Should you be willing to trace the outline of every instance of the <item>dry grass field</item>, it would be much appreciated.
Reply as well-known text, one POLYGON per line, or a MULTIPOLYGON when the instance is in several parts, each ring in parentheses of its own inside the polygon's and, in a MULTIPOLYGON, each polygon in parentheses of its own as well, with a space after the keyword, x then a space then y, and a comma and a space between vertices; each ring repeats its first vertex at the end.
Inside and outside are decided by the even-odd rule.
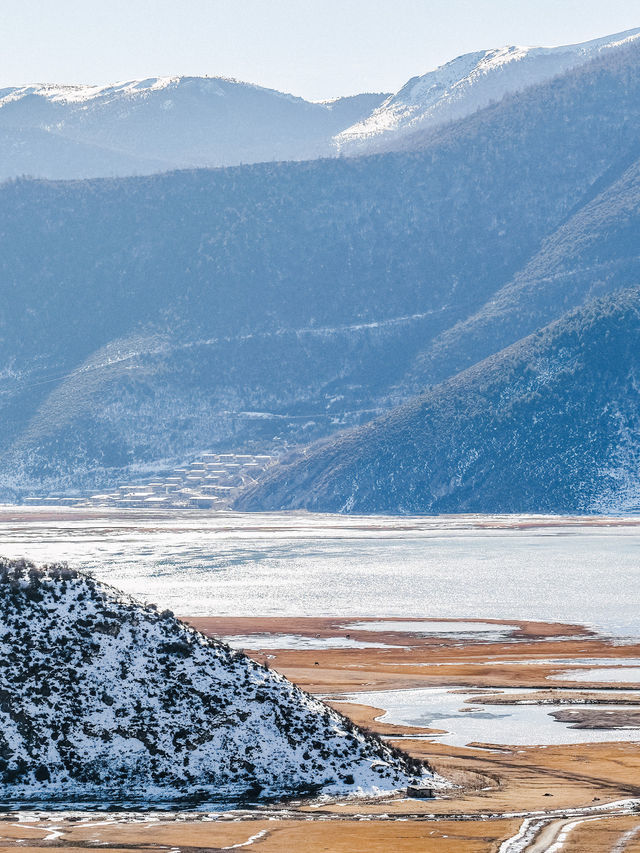
MULTIPOLYGON (((429 739, 437 730, 379 722, 383 709, 340 701, 339 693, 432 686, 463 686, 478 689, 508 687, 537 688, 536 698, 544 700, 555 687, 571 687, 577 699, 597 701, 603 685, 547 680, 571 667, 574 660, 603 658, 622 661, 640 657, 640 645, 617 645, 578 626, 495 622, 497 631, 506 626, 507 634, 491 641, 436 634, 409 634, 390 625, 384 633, 366 629, 366 620, 330 619, 247 619, 216 618, 189 620, 199 629, 215 635, 246 637, 247 651, 311 692, 334 695, 333 704, 360 724, 366 725, 418 757, 424 758, 457 786, 436 800, 414 800, 402 795, 386 799, 293 804, 212 816, 195 813, 114 814, 42 813, 5 814, 0 822, 0 851, 73 851, 89 849, 116 851, 170 851, 174 853, 212 853, 219 850, 249 850, 261 853, 497 853, 560 851, 564 853, 637 853, 640 849, 640 814, 635 816, 630 800, 640 797, 640 742, 612 742, 571 745, 514 747, 479 744, 455 747, 429 739), (312 638, 317 646, 323 638, 342 636, 362 642, 384 643, 387 648, 350 648, 290 649, 258 648, 263 634, 312 638), (530 837, 514 841, 527 827, 530 837)), ((640 703, 632 684, 615 683, 627 703, 640 703)))

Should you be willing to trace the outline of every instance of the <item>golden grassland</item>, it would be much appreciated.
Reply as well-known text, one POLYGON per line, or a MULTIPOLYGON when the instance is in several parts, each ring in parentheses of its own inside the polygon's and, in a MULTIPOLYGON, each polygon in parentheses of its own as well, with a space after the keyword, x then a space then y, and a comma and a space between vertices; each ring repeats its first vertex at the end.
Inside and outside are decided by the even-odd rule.
MULTIPOLYGON (((334 803, 300 803, 272 809, 223 815, 214 821, 197 814, 132 816, 35 814, 7 815, 0 822, 0 851, 38 851, 51 848, 64 853, 84 849, 209 853, 225 849, 250 850, 259 853, 415 853, 422 850, 437 853, 497 853, 502 842, 517 833, 525 812, 553 812, 526 850, 540 853, 561 842, 562 853, 640 853, 640 814, 563 816, 563 809, 586 808, 640 796, 640 744, 611 742, 564 746, 497 748, 485 744, 455 747, 425 739, 431 730, 379 723, 380 709, 340 702, 337 693, 442 685, 449 686, 538 688, 543 699, 551 687, 576 686, 546 679, 567 669, 578 658, 640 658, 640 645, 617 645, 578 626, 525 622, 509 624, 512 632, 509 638, 487 643, 447 636, 417 636, 390 629, 384 633, 352 627, 368 620, 268 618, 215 618, 188 620, 199 629, 214 635, 291 634, 317 638, 349 635, 358 641, 388 644, 389 648, 259 650, 247 639, 248 654, 279 671, 310 692, 336 695, 332 703, 359 724, 366 725, 417 757, 424 758, 459 787, 435 800, 413 800, 401 795, 383 800, 350 800, 334 803), (534 667, 524 661, 546 661, 534 667)), ((575 695, 596 697, 603 684, 581 684, 575 695)), ((622 691, 635 685, 616 684, 622 691)))

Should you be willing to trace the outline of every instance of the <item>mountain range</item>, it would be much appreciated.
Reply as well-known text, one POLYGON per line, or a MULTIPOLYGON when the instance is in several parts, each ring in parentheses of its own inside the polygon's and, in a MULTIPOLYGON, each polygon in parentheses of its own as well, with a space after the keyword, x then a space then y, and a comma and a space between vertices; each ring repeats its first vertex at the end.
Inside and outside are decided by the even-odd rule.
POLYGON ((426 74, 412 78, 396 93, 390 96, 365 119, 342 131, 334 138, 340 153, 350 155, 402 148, 412 133, 445 124, 464 117, 500 100, 507 95, 548 80, 589 61, 599 54, 640 38, 640 28, 583 43, 552 48, 509 46, 465 54, 426 74))
POLYGON ((136 806, 232 802, 299 795, 370 793, 397 789, 411 784, 437 786, 443 783, 427 766, 384 744, 377 736, 362 731, 343 716, 288 682, 284 677, 177 620, 170 612, 146 607, 83 574, 58 564, 40 569, 28 562, 0 559, 0 788, 3 804, 109 804, 136 806))
MULTIPOLYGON (((148 472, 159 473, 207 448, 283 452, 302 447, 310 460, 331 458, 337 480, 318 485, 316 469, 286 458, 259 488, 238 499, 238 507, 310 506, 345 510, 383 505, 364 471, 353 502, 340 473, 384 445, 383 426, 409 422, 407 413, 433 393, 445 408, 474 377, 480 382, 492 357, 491 394, 507 395, 515 351, 562 364, 554 322, 580 323, 570 311, 612 312, 607 301, 638 285, 640 44, 632 33, 604 40, 578 65, 453 121, 403 133, 399 150, 364 156, 260 164, 110 180, 63 182, 16 180, 0 185, 0 349, 1 365, 0 495, 9 500, 71 489, 98 489, 148 472), (525 341, 543 329, 546 355, 525 341), (326 445, 327 437, 353 427, 357 431, 326 445), (503 391, 495 371, 505 370, 503 391)), ((630 506, 632 491, 633 434, 619 467, 632 478, 624 489, 607 479, 606 499, 597 504, 596 487, 576 490, 574 506, 556 492, 530 491, 550 509, 595 511, 630 506)), ((415 500, 396 488, 386 512, 478 506, 463 489, 438 502, 426 486, 415 500)), ((382 479, 390 472, 418 493, 399 446, 392 457, 378 461, 382 479)), ((499 488, 478 490, 484 512, 509 505, 499 488)), ((588 437, 586 420, 582 432, 558 432, 568 454, 588 437)), ((493 426, 472 407, 475 443, 493 426)), ((614 464, 601 445, 590 459, 602 469, 614 464)), ((554 398, 569 403, 570 389, 553 388, 554 398)), ((631 400, 633 384, 620 381, 619 393, 631 400)), ((522 487, 521 507, 536 507, 522 487)), ((449 454, 453 480, 460 460, 449 454)), ((513 425, 522 442, 525 424, 513 425)))
POLYGON ((508 94, 550 79, 618 46, 632 42, 640 36, 638 29, 580 44, 553 48, 505 47, 466 54, 426 74, 411 79, 397 93, 365 93, 317 103, 279 91, 222 77, 153 77, 104 86, 43 84, 0 88, 0 179, 25 176, 55 179, 79 179, 152 174, 181 168, 210 167, 364 154, 401 147, 412 132, 443 125, 473 113, 508 94))
POLYGON ((334 154, 333 136, 371 113, 385 98, 384 94, 364 94, 323 102, 312 102, 270 89, 225 78, 155 77, 107 86, 71 86, 46 84, 0 89, 0 179, 25 175, 55 179, 76 179, 156 173, 178 168, 207 167, 277 160, 302 160, 334 154))

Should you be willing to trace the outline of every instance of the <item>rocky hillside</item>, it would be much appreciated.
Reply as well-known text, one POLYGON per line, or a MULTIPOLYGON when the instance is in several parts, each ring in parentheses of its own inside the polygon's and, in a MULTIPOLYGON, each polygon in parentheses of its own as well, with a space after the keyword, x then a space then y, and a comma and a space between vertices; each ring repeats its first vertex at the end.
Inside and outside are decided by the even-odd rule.
POLYGON ((0 795, 3 802, 53 802, 144 803, 216 801, 315 793, 339 794, 400 788, 412 780, 431 785, 436 780, 426 767, 382 743, 277 674, 186 626, 169 613, 144 607, 84 575, 59 565, 39 569, 23 561, 0 560, 0 795))
POLYGON ((413 401, 363 427, 317 445, 269 470, 262 483, 242 495, 236 505, 241 509, 301 509, 365 513, 534 512, 575 513, 637 511, 640 507, 640 290, 634 289, 596 300, 421 395, 413 401))

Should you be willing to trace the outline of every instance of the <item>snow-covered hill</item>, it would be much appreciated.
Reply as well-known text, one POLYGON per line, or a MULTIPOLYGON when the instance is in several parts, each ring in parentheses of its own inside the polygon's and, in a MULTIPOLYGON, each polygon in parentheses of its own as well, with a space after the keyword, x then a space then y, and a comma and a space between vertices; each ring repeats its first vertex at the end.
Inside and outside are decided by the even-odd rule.
POLYGON ((316 104, 278 91, 223 78, 156 77, 108 86, 37 85, 0 89, 0 179, 24 174, 49 178, 81 178, 152 173, 169 169, 202 166, 223 166, 263 161, 308 159, 335 154, 332 136, 369 115, 388 96, 384 94, 364 94, 316 104))
POLYGON ((462 513, 492 513, 617 514, 637 511, 640 500, 640 292, 636 286, 593 300, 375 420, 283 458, 237 500, 236 507, 241 510, 419 514, 462 513))
POLYGON ((640 28, 579 44, 552 48, 511 46, 465 54, 426 74, 411 79, 396 94, 391 96, 367 118, 338 134, 335 141, 341 154, 355 155, 377 150, 393 148, 394 143, 411 132, 437 126, 470 114, 509 94, 544 81, 586 62, 602 51, 640 38, 640 28))
POLYGON ((172 614, 145 607, 82 574, 59 565, 39 570, 29 563, 0 559, 0 796, 3 802, 161 802, 233 799, 242 795, 280 797, 304 792, 337 794, 394 790, 411 782, 439 784, 425 766, 390 748, 275 673, 178 621, 172 614))

